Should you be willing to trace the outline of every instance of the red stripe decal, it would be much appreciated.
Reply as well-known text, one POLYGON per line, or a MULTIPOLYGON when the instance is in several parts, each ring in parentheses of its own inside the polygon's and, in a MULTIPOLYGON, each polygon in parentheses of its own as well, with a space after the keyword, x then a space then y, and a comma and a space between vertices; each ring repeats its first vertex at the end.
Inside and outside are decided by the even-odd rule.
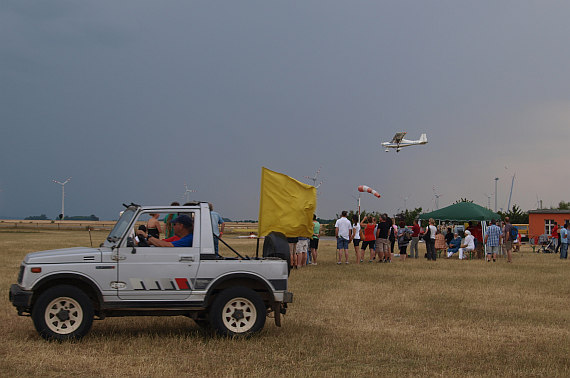
POLYGON ((180 290, 190 290, 190 288, 188 280, 184 278, 175 278, 175 280, 180 290))

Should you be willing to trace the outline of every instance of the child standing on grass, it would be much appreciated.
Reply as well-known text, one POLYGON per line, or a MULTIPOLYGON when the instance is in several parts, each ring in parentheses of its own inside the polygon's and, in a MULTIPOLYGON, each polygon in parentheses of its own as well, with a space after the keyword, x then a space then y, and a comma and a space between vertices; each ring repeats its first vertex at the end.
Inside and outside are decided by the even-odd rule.
POLYGON ((435 245, 436 253, 440 256, 442 251, 443 251, 445 256, 445 251, 447 250, 448 246, 446 242, 445 237, 441 232, 439 229, 436 232, 435 241, 435 245))

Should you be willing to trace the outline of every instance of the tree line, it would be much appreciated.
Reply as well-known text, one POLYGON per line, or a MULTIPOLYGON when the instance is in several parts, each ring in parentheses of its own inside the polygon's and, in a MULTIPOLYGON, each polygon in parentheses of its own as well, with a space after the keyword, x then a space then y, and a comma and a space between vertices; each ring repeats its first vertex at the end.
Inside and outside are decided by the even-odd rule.
MULTIPOLYGON (((70 220, 89 221, 100 221, 99 217, 96 216, 92 214, 88 216, 66 216, 62 219, 65 220, 70 220)), ((52 220, 45 215, 47 214, 40 214, 42 215, 24 217, 24 220, 52 220)), ((59 215, 53 220, 61 220, 61 215, 59 215)))

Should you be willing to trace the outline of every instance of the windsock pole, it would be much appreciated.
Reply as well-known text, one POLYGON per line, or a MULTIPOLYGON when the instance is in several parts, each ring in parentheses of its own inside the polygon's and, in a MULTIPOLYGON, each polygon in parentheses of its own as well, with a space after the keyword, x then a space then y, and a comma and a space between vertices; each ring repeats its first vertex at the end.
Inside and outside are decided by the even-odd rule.
POLYGON ((360 194, 358 197, 358 221, 360 225, 361 219, 360 220, 361 215, 360 199, 360 194))

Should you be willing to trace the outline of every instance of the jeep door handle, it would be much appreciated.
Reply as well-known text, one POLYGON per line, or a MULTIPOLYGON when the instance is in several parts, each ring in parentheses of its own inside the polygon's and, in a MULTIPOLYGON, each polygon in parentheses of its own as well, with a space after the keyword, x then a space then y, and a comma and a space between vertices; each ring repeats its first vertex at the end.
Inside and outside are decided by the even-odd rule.
POLYGON ((182 262, 194 262, 194 257, 192 256, 180 256, 180 257, 179 261, 182 262))

